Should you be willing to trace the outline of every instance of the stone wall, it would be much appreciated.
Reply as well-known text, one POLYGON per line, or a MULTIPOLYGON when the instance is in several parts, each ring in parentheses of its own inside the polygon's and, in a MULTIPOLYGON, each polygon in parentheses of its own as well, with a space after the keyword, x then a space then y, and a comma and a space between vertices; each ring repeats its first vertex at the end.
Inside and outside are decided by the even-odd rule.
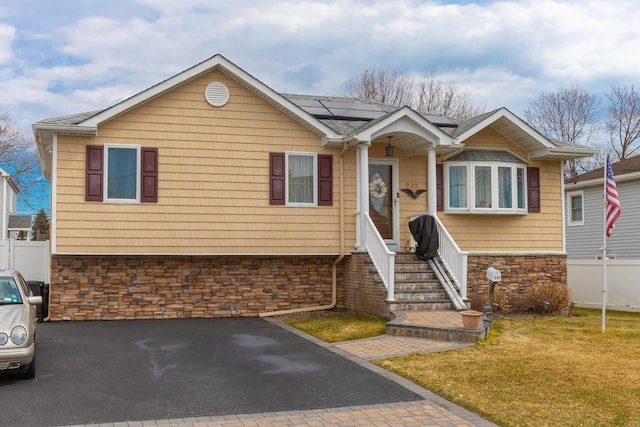
POLYGON ((486 277, 486 270, 491 266, 501 271, 502 282, 496 285, 495 295, 499 299, 500 309, 510 310, 510 300, 520 295, 528 288, 537 284, 545 284, 552 283, 567 286, 567 263, 566 255, 541 255, 469 255, 468 260, 468 289, 467 296, 474 304, 474 308, 478 309, 479 302, 486 303, 489 289, 489 283, 486 277))
MULTIPOLYGON (((105 320, 224 317, 250 317, 265 312, 330 304, 332 295, 332 263, 336 257, 266 257, 124 256, 53 256, 51 262, 50 303, 50 320, 105 320)), ((338 272, 338 306, 343 306, 341 265, 338 272)))
POLYGON ((344 268, 344 304, 345 308, 358 312, 372 315, 389 317, 389 308, 386 302, 387 292, 383 283, 380 279, 368 253, 358 253, 354 252, 349 256, 345 257, 344 268))

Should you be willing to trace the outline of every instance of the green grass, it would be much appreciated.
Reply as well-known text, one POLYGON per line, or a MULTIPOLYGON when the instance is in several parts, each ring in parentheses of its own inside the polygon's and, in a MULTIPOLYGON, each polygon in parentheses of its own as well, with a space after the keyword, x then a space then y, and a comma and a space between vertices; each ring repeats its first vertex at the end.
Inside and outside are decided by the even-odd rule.
MULTIPOLYGON (((640 426, 640 314, 608 311, 605 334, 601 333, 601 314, 600 310, 574 309, 571 317, 551 316, 523 317, 515 316, 496 320, 488 340, 482 341, 474 346, 447 352, 414 355, 377 361, 377 364, 445 397, 503 426, 640 426)), ((309 321, 314 327, 303 330, 329 342, 360 338, 382 333, 384 321, 356 316, 309 321), (370 333, 365 333, 361 322, 378 324, 370 333)), ((295 327, 305 326, 306 321, 293 323, 295 327)))
POLYGON ((290 325, 322 340, 329 343, 365 338, 380 335, 385 333, 385 320, 356 314, 354 315, 317 319, 313 319, 290 322, 290 325))

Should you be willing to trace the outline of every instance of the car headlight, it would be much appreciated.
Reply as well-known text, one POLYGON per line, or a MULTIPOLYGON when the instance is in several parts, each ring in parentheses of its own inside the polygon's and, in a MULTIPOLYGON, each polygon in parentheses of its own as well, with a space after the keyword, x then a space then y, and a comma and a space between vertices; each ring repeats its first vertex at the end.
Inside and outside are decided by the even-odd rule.
POLYGON ((25 343, 27 339, 28 335, 26 328, 22 326, 15 326, 11 332, 11 341, 16 345, 21 345, 25 343))
POLYGON ((6 333, 0 333, 0 346, 1 346, 5 345, 8 341, 8 335, 7 337, 6 333))

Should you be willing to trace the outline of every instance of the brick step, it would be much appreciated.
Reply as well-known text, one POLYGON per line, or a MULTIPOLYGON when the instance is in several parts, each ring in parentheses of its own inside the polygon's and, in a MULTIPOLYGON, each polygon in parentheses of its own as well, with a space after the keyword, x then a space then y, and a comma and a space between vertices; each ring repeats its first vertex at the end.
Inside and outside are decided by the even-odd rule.
POLYGON ((430 266, 426 263, 401 263, 395 262, 395 266, 396 272, 432 272, 430 266))
POLYGON ((406 303, 434 302, 450 302, 450 301, 446 292, 442 291, 422 292, 424 291, 397 291, 396 289, 395 296, 396 301, 406 303))
POLYGON ((425 282, 421 281, 415 282, 399 282, 395 281, 395 292, 436 292, 443 291, 442 285, 438 282, 425 282))
POLYGON ((390 304, 390 309, 392 312, 401 311, 428 311, 451 310, 455 310, 454 305, 448 300, 446 301, 441 301, 437 302, 433 301, 429 302, 406 302, 398 301, 390 304))
POLYGON ((433 326, 411 325, 395 325, 387 323, 385 329, 386 334, 398 336, 403 336, 423 338, 434 339, 444 341, 471 343, 479 342, 484 336, 484 331, 481 329, 472 330, 456 328, 450 328, 433 326))
POLYGON ((411 282, 421 281, 430 282, 435 282, 439 283, 437 278, 433 272, 396 272, 394 276, 396 282, 410 281, 411 282))

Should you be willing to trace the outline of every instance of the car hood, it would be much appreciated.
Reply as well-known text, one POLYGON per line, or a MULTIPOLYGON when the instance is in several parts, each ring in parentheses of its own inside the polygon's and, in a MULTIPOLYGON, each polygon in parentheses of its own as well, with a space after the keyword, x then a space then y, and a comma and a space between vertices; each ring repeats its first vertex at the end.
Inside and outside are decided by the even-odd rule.
POLYGON ((24 310, 24 306, 21 304, 12 304, 10 305, 0 305, 0 331, 5 332, 8 334, 10 333, 12 328, 17 325, 22 323, 24 326, 28 326, 28 324, 24 322, 23 317, 25 312, 29 310, 24 310))

